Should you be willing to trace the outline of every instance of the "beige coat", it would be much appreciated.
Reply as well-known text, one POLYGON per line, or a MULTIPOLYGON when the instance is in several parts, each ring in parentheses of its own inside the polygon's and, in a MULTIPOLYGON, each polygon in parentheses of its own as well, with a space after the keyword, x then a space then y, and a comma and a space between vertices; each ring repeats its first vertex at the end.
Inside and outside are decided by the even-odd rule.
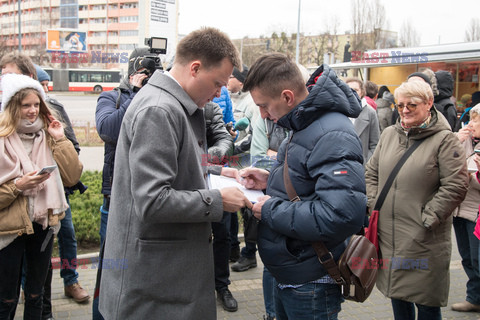
MULTIPOLYGON (((33 234, 33 226, 28 214, 27 205, 27 197, 23 196, 16 188, 12 180, 0 185, 0 235, 15 234, 21 235, 24 233, 33 234)), ((53 157, 58 166, 64 186, 73 186, 78 182, 82 173, 83 166, 78 157, 78 155, 72 143, 66 137, 60 140, 55 142, 50 137, 49 142, 53 155, 53 157)), ((54 225, 57 221, 53 222, 55 217, 49 216, 49 224, 54 225)))
POLYGON ((451 253, 451 238, 452 212, 464 199, 468 186, 468 177, 465 159, 465 152, 456 136, 452 133, 444 117, 432 108, 432 120, 426 129, 411 129, 407 137, 398 122, 383 131, 378 145, 372 157, 366 166, 366 176, 368 203, 369 208, 373 208, 377 197, 391 171, 402 155, 414 140, 425 138, 423 142, 407 160, 394 181, 379 214, 378 231, 380 251, 380 258, 384 259, 378 274, 377 287, 387 297, 435 307, 447 305, 449 286, 449 268, 451 253))
MULTIPOLYGON (((464 200, 457 209, 454 213, 454 217, 460 217, 470 221, 475 222, 477 218, 477 215, 480 202, 480 184, 477 179, 475 174, 476 170, 476 165, 474 161, 475 156, 473 153, 474 148, 471 139, 466 139, 463 143, 467 159, 467 164, 471 172, 469 175, 469 188, 464 200)), ((475 145, 475 149, 480 149, 480 144, 475 145)))

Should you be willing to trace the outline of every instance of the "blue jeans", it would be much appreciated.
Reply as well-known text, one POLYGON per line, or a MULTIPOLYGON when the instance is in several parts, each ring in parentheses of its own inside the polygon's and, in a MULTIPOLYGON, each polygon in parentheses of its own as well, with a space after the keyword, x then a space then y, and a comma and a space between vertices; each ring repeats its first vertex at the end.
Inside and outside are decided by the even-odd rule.
POLYGON ((391 299, 393 309, 394 319, 397 320, 415 320, 415 305, 418 310, 418 320, 442 320, 440 307, 431 307, 414 303, 396 299, 391 299))
POLYGON ((453 224, 457 241, 458 250, 462 259, 462 265, 465 272, 467 274, 468 280, 466 284, 466 300, 471 303, 476 305, 480 305, 480 283, 479 260, 479 241, 473 233, 475 227, 475 223, 466 219, 458 217, 453 217, 453 224))
POLYGON ((110 203, 110 196, 104 196, 104 199, 103 204, 100 208, 101 218, 100 231, 99 229, 100 239, 101 240, 100 245, 102 245, 105 240, 106 236, 106 232, 108 220, 109 207, 110 203))
POLYGON ((275 319, 275 300, 274 296, 277 284, 276 280, 275 279, 271 274, 266 267, 264 267, 262 283, 264 300, 266 314, 271 317, 275 319))
MULTIPOLYGON (((72 266, 72 261, 76 261, 77 257, 77 241, 75 236, 75 232, 72 220, 72 215, 70 207, 69 209, 65 211, 65 217, 61 221, 61 227, 57 235, 58 241, 59 252, 61 260, 61 264, 63 267, 65 260, 68 261, 68 265, 72 266)), ((68 268, 60 268, 60 275, 63 279, 65 286, 69 286, 74 284, 78 282, 78 273, 74 267, 68 268)), ((67 194, 66 197, 67 202, 70 206, 69 198, 67 194)))
POLYGON ((276 286, 275 297, 275 304, 276 320, 283 320, 289 319, 294 320, 313 320, 322 319, 334 320, 338 319, 338 314, 341 310, 341 304, 344 300, 342 296, 340 286, 335 284, 309 283, 297 288, 289 288, 281 289, 276 286))
POLYGON ((43 292, 51 257, 53 240, 53 237, 51 237, 44 251, 40 251, 41 246, 48 232, 48 228, 42 231, 42 226, 33 221, 34 234, 28 235, 24 234, 18 237, 6 247, 0 250, 0 319, 13 319, 15 314, 18 300, 20 286, 22 266, 23 259, 26 259, 25 295, 24 314, 23 319, 33 319, 40 320, 42 316, 43 292))

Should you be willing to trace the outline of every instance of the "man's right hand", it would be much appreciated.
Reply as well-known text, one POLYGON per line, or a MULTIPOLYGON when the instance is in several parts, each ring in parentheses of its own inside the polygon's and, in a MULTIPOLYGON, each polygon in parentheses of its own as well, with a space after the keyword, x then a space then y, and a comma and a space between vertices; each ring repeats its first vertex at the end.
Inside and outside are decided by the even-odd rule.
POLYGON ((142 81, 148 77, 146 74, 142 73, 135 73, 134 75, 130 77, 130 83, 134 86, 140 88, 142 87, 142 81))
POLYGON ((219 190, 221 194, 223 203, 223 210, 227 212, 235 212, 244 207, 252 208, 252 204, 241 190, 236 187, 227 187, 219 190))
POLYGON ((268 177, 270 173, 266 170, 258 168, 251 167, 240 170, 239 175, 242 179, 243 178, 241 183, 246 187, 244 188, 250 189, 261 190, 266 189, 268 177))

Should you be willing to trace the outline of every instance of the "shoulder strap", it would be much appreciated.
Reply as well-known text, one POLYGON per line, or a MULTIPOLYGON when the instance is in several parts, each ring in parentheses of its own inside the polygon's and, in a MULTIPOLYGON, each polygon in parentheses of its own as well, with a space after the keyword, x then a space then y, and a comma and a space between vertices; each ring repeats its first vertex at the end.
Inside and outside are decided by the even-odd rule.
POLYGON ((415 150, 425 139, 421 139, 415 141, 407 150, 395 166, 387 179, 387 180, 377 199, 374 209, 379 211, 382 206, 388 192, 396 176, 401 168, 408 158, 415 150))

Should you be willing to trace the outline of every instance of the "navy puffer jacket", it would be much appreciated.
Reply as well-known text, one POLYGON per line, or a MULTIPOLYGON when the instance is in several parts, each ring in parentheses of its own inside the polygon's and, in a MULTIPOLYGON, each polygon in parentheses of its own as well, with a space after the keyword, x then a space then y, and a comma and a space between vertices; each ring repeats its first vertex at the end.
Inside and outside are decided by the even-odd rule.
POLYGON ((268 182, 267 192, 272 198, 266 201, 262 208, 262 218, 259 228, 258 246, 262 261, 278 282, 285 284, 302 284, 318 279, 326 275, 326 271, 319 262, 316 254, 311 245, 312 241, 323 241, 337 260, 344 251, 347 239, 361 229, 366 213, 366 193, 361 143, 348 117, 357 117, 361 111, 360 99, 327 65, 322 65, 316 74, 323 72, 311 89, 309 96, 286 115, 279 119, 278 124, 293 131, 293 136, 288 148, 288 164, 291 181, 301 201, 293 203, 289 201, 284 185, 283 176, 283 167, 287 140, 282 143, 277 156, 278 161, 271 171, 268 182))
POLYGON ((128 107, 136 93, 125 86, 122 86, 111 91, 101 93, 97 101, 96 114, 95 113, 97 131, 100 137, 104 142, 104 160, 102 186, 102 194, 106 195, 110 195, 113 178, 115 155, 116 146, 123 118, 128 107))

